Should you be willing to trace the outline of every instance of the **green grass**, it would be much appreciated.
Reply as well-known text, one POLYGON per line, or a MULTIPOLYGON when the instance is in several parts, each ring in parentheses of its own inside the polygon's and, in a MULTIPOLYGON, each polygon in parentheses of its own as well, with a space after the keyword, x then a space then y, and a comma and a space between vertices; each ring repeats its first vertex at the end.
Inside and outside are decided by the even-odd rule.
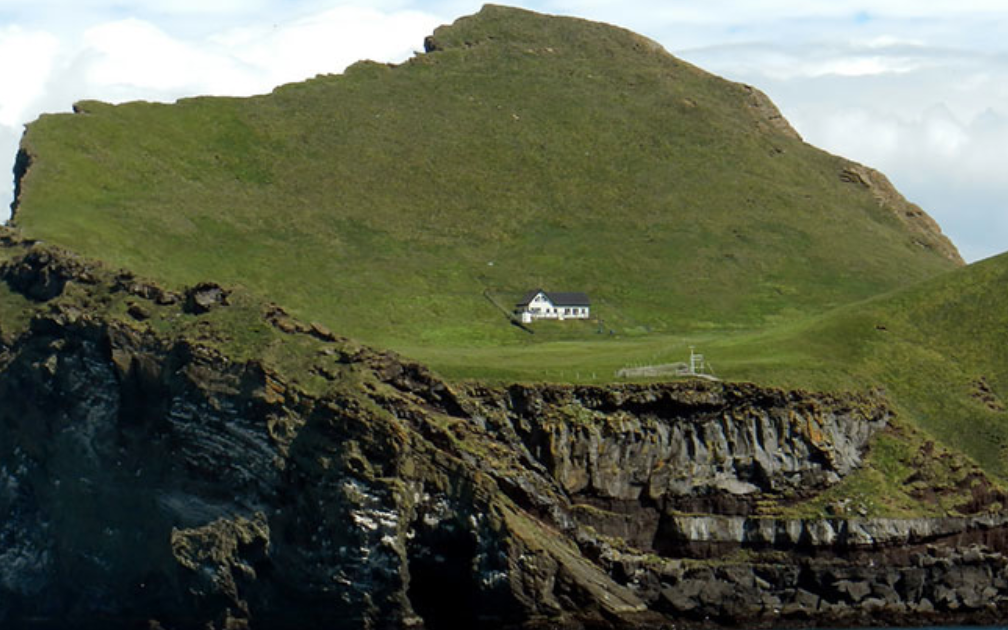
POLYGON ((782 386, 821 389, 844 389, 883 388, 903 417, 910 420, 943 443, 967 453, 989 472, 1008 479, 1008 415, 1000 405, 1008 393, 1008 300, 1002 288, 1008 283, 1008 256, 1002 255, 899 291, 845 307, 798 324, 754 335, 727 337, 709 345, 708 356, 719 362, 726 376, 782 386), (985 401, 982 387, 991 392, 985 401))
POLYGON ((500 347, 440 348, 407 347, 405 352, 420 355, 450 378, 499 380, 613 382, 618 368, 687 361, 691 345, 704 354, 719 377, 781 387, 828 391, 883 389, 903 422, 965 454, 995 476, 1008 480, 1008 353, 1008 255, 999 256, 912 286, 802 319, 782 322, 762 329, 719 329, 675 335, 666 333, 601 335, 583 327, 580 339, 571 339, 578 333, 561 331, 558 324, 533 327, 538 332, 523 343, 500 347))
MULTIPOLYGON (((529 336, 508 323, 483 295, 487 290, 508 305, 531 287, 588 292, 607 328, 625 337, 659 333, 679 337, 715 330, 755 329, 800 318, 949 270, 953 263, 925 247, 863 187, 840 180, 846 162, 767 125, 746 87, 719 79, 668 55, 637 35, 609 26, 490 6, 480 13, 436 32, 437 50, 395 67, 365 61, 338 75, 282 87, 262 98, 191 98, 174 105, 81 103, 76 115, 45 116, 30 126, 22 146, 34 157, 14 218, 27 236, 53 242, 176 286, 210 278, 269 297, 302 316, 370 344, 402 350, 452 372, 477 374, 499 348, 503 362, 533 345, 563 364, 568 347, 552 345, 558 336, 594 346, 594 330, 529 336)), ((604 369, 620 367, 614 356, 604 369)))
POLYGON ((27 330, 30 322, 31 304, 29 300, 19 293, 12 290, 4 283, 0 283, 0 341, 9 342, 27 330))
MULTIPOLYGON (((991 473, 1007 480, 1008 416, 977 391, 1008 395, 1008 305, 1002 297, 1008 262, 999 258, 962 269, 942 254, 940 237, 912 231, 868 189, 840 178, 848 163, 769 125, 746 87, 712 76, 665 53, 637 35, 604 25, 488 6, 478 15, 437 30, 434 50, 395 67, 369 62, 251 99, 196 98, 169 105, 80 103, 78 114, 45 116, 29 126, 22 147, 33 159, 22 184, 15 221, 24 234, 177 287, 209 279, 234 287, 242 307, 213 313, 199 321, 153 320, 153 325, 212 340, 238 359, 265 356, 310 387, 322 387, 314 348, 263 327, 256 305, 264 298, 281 304, 305 321, 319 321, 338 333, 419 359, 451 379, 611 382, 620 368, 685 361, 694 345, 724 378, 820 390, 884 388, 909 430, 900 438, 881 437, 869 466, 846 484, 843 496, 896 497, 870 509, 900 513, 910 505, 894 490, 909 459, 898 447, 934 438, 966 454, 991 473), (514 327, 485 294, 507 307, 535 287, 590 293, 594 321, 533 324, 534 335, 514 327)), ((26 325, 24 303, 0 285, 0 317, 5 331, 26 325)))

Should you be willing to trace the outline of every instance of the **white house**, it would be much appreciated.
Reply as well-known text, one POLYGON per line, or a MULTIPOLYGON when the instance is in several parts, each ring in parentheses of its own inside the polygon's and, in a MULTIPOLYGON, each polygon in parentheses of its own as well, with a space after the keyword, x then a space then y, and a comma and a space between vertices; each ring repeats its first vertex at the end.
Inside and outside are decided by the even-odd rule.
POLYGON ((588 319, 590 315, 590 301, 586 293, 574 292, 547 292, 540 289, 536 289, 527 293, 516 305, 515 314, 525 323, 540 319, 555 319, 559 320, 574 319, 588 319))

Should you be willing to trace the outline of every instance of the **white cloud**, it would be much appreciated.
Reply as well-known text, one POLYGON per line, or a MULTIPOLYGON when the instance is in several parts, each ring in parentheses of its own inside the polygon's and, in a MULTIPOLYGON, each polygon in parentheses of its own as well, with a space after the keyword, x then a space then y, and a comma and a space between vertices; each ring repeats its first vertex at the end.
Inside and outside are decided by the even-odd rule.
POLYGON ((911 72, 919 68, 919 63, 914 59, 898 56, 865 55, 861 53, 855 53, 849 56, 818 58, 806 58, 803 62, 775 68, 774 76, 781 78, 794 77, 802 77, 811 78, 828 75, 852 77, 905 73, 911 72))
POLYGON ((231 29, 214 36, 211 41, 232 52, 235 57, 256 70, 265 90, 277 84, 324 73, 338 71, 360 59, 371 59, 385 61, 401 61, 422 48, 423 38, 441 23, 439 19, 423 13, 408 11, 387 14, 371 9, 355 7, 340 7, 287 23, 281 27, 259 26, 231 29))
POLYGON ((57 38, 49 33, 24 30, 16 26, 0 29, 0 59, 6 60, 0 66, 0 85, 4 86, 0 101, 0 125, 13 126, 19 125, 24 119, 32 102, 41 96, 60 46, 57 38))
POLYGON ((133 14, 168 14, 194 16, 227 14, 232 15, 263 11, 272 3, 267 0, 173 0, 169 3, 162 0, 131 0, 128 5, 107 0, 73 0, 72 4, 64 0, 33 0, 28 7, 23 0, 0 0, 0 12, 10 13, 16 15, 42 15, 49 19, 58 18, 60 13, 71 12, 78 14, 88 14, 107 15, 126 10, 133 14))
POLYGON ((113 95, 112 99, 119 100, 115 90, 124 90, 128 93, 148 93, 158 94, 185 93, 212 86, 219 94, 247 90, 247 80, 231 58, 219 51, 209 50, 197 43, 174 39, 152 24, 136 19, 128 19, 100 25, 87 30, 83 36, 83 44, 74 61, 83 61, 86 83, 95 91, 113 95))
POLYGON ((548 0, 537 4, 546 10, 583 15, 587 13, 606 13, 615 15, 621 10, 634 16, 645 14, 694 23, 724 23, 728 21, 762 22, 792 19, 832 19, 856 16, 863 21, 881 17, 906 19, 951 18, 962 16, 988 15, 1003 16, 1005 9, 1002 0, 930 0, 923 2, 916 0, 784 0, 762 0, 756 3, 749 0, 710 0, 700 3, 689 0, 658 0, 629 2, 625 0, 548 0))
POLYGON ((869 49, 887 49, 909 47, 920 49, 924 47, 924 41, 917 39, 906 39, 890 35, 878 35, 867 39, 853 38, 851 41, 853 45, 869 49))
POLYGON ((1008 158, 1008 57, 1000 53, 956 45, 924 45, 910 37, 883 34, 822 41, 811 44, 755 42, 698 48, 680 53, 688 60, 714 72, 755 85, 767 92, 806 140, 815 145, 882 170, 907 197, 923 206, 952 238, 968 261, 982 258, 1008 249, 1008 184, 1002 166, 1008 158))
POLYGON ((979 259, 1008 250, 1008 182, 1003 175, 1008 143, 1008 107, 999 111, 989 109, 973 116, 958 114, 942 103, 926 105, 916 113, 911 109, 890 109, 882 102, 873 107, 838 104, 806 103, 791 118, 808 142, 882 170, 907 197, 923 206, 939 223, 968 260, 979 259))

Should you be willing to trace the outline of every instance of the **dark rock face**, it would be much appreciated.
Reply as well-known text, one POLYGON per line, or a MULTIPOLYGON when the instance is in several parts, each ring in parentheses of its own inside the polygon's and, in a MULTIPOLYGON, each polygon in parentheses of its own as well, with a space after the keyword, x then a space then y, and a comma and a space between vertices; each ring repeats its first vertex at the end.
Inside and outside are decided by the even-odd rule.
POLYGON ((10 205, 12 219, 16 214, 20 204, 22 189, 22 180, 27 174, 31 166, 33 160, 31 154, 24 148, 20 148, 16 155, 14 167, 14 190, 13 199, 10 205))
POLYGON ((227 305, 228 293, 225 289, 214 283, 205 282, 197 285, 188 290, 185 297, 185 312, 192 314, 202 314, 207 312, 213 308, 220 305, 227 305))
POLYGON ((801 559, 793 563, 755 564, 726 564, 708 567, 672 565, 667 568, 653 605, 670 616, 732 624, 741 619, 750 619, 762 624, 812 623, 818 621, 849 625, 876 624, 898 624, 908 619, 936 621, 965 617, 994 623, 1005 606, 1005 580, 1008 558, 973 547, 962 550, 931 548, 904 555, 901 561, 877 565, 878 558, 858 561, 801 559))
POLYGON ((74 257, 56 255, 52 252, 43 248, 33 248, 14 264, 8 265, 5 271, 5 280, 10 286, 30 299, 44 302, 59 296, 63 291, 67 282, 72 279, 80 283, 91 283, 95 281, 87 263, 74 257))
POLYGON ((201 318, 197 295, 209 296, 210 309, 232 309, 219 286, 203 286, 180 295, 36 246, 0 268, 0 280, 40 302, 29 327, 0 341, 0 625, 51 628, 417 628, 492 627, 649 628, 679 625, 861 624, 886 622, 985 621, 1008 608, 1008 519, 992 515, 955 519, 775 519, 756 516, 752 506, 763 496, 797 500, 821 492, 858 468, 872 434, 886 426, 891 412, 878 394, 824 395, 709 382, 609 387, 448 385, 417 364, 349 344, 321 326, 300 323, 275 306, 264 307, 262 321, 289 339, 317 345, 318 370, 331 384, 323 393, 308 391, 260 359, 235 361, 212 344, 154 331, 158 316, 201 318), (121 319, 76 306, 64 294, 104 291, 125 293, 121 319))
MULTIPOLYGON (((410 567, 458 538, 469 541, 471 559, 480 556, 487 572, 506 575, 493 524, 483 519, 464 477, 444 479, 437 489, 428 487, 416 465, 434 466, 434 457, 413 463, 409 444, 399 440, 405 429, 391 416, 361 409, 359 400, 313 399, 282 387, 267 370, 256 364, 236 365, 202 347, 160 345, 158 340, 91 322, 42 321, 7 354, 0 381, 1 462, 0 510, 3 514, 0 614, 10 619, 38 618, 76 625, 106 625, 148 618, 194 627, 209 621, 255 618, 271 627, 303 627, 314 622, 349 628, 378 622, 394 628, 416 617, 407 596, 410 567), (418 542, 407 533, 423 531, 418 542)), ((489 592, 503 580, 488 581, 489 592)))
POLYGON ((670 503, 710 496, 751 497, 761 492, 817 493, 858 467, 871 434, 886 424, 889 412, 878 398, 848 396, 841 398, 797 392, 772 391, 745 384, 729 386, 694 381, 687 386, 613 386, 609 388, 511 387, 506 394, 510 414, 526 446, 571 496, 587 495, 612 500, 670 503))

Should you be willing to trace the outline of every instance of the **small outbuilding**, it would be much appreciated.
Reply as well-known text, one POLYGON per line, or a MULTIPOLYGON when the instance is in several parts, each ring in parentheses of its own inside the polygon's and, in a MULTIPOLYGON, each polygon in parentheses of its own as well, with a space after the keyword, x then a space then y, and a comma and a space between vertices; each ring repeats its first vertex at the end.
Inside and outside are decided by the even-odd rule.
POLYGON ((535 289, 525 294, 521 301, 516 304, 515 314, 524 324, 535 320, 546 319, 564 320, 571 319, 590 319, 590 299, 585 293, 577 292, 547 292, 541 289, 535 289))

